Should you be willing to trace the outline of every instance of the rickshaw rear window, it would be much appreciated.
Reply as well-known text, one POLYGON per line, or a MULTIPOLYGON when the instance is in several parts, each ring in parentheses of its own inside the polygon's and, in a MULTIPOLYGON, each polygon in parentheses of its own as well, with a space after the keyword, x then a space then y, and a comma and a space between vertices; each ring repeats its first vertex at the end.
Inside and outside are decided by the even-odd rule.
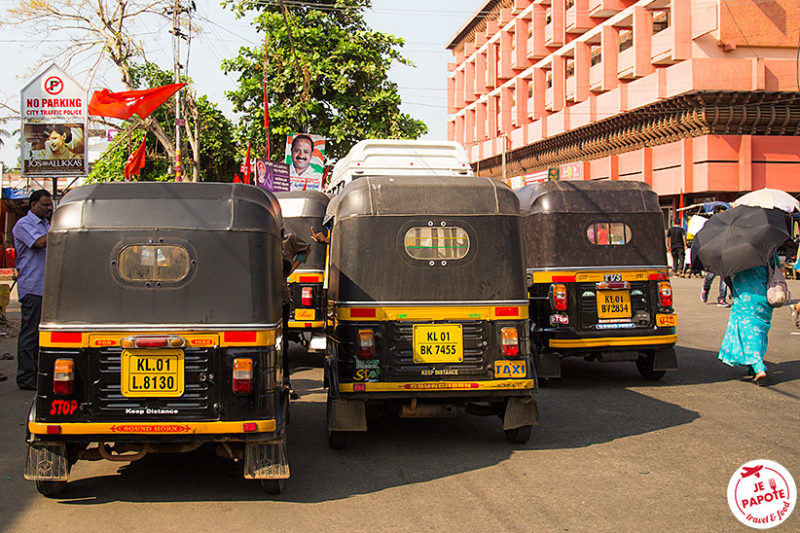
POLYGON ((412 258, 422 260, 444 259, 449 260, 456 260, 464 258, 469 250, 470 243, 468 234, 464 229, 454 226, 434 227, 412 227, 406 233, 404 241, 406 251, 412 258))
POLYGON ((180 281, 188 275, 190 266, 189 252, 181 246, 175 245, 161 245, 133 245, 125 247, 120 253, 118 265, 119 274, 125 281, 150 281, 173 282, 180 281))
POLYGON ((630 228, 627 224, 621 223, 616 223, 602 222, 589 225, 586 234, 588 239, 592 244, 599 245, 625 245, 632 239, 632 233, 630 228))

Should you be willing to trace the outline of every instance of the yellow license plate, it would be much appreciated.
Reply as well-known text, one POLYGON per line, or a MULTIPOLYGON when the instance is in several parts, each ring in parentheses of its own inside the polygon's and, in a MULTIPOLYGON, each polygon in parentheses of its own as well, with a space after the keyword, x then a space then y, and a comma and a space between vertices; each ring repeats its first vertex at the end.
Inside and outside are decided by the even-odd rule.
POLYGON ((184 355, 181 349, 160 349, 158 350, 123 350, 121 357, 121 392, 124 397, 181 397, 184 392, 184 355))
POLYGON ((463 362, 463 337, 461 324, 415 324, 413 328, 413 354, 415 363, 458 363, 463 362))
POLYGON ((494 366, 494 378, 526 378, 527 366, 525 361, 508 361, 504 360, 502 361, 495 361, 494 366))
POLYGON ((295 320, 300 321, 304 320, 313 321, 315 318, 315 309, 295 309, 295 320))
POLYGON ((657 327, 676 327, 678 322, 677 315, 673 314, 656 314, 656 323, 657 327))
POLYGON ((607 291, 599 290, 597 293, 597 310, 598 318, 602 319, 607 318, 626 318, 631 317, 630 295, 628 291, 607 291))

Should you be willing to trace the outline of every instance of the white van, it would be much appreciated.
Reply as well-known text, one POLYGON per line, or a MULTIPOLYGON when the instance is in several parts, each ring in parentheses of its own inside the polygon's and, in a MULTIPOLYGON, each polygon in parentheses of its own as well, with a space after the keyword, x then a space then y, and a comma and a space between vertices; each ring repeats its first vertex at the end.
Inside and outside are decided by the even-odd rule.
POLYGON ((399 140, 393 139, 369 139, 358 142, 347 154, 334 165, 331 180, 324 191, 331 195, 337 195, 346 184, 355 179, 368 176, 414 176, 425 175, 448 176, 474 176, 467 154, 462 145, 454 141, 399 140))

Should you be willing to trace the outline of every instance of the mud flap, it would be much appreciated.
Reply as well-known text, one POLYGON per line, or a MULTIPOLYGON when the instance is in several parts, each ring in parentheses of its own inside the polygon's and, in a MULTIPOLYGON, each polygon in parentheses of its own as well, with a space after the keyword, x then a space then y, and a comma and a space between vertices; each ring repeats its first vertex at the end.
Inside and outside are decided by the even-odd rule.
POLYGON ((653 370, 656 371, 677 370, 677 359, 674 347, 655 351, 654 353, 653 370))
POLYGON ((532 395, 525 397, 514 397, 508 398, 503 421, 503 430, 509 430, 531 425, 539 425, 539 421, 538 404, 532 395))
POLYGON ((40 447, 29 446, 28 451, 24 476, 25 479, 39 481, 68 481, 69 465, 65 444, 61 443, 56 443, 40 447))
POLYGON ((244 469, 244 478, 249 479, 288 479, 290 476, 290 472, 287 459, 286 446, 286 440, 283 438, 278 440, 265 443, 248 443, 245 448, 244 469))
POLYGON ((538 378, 561 378, 561 364, 560 357, 558 353, 538 351, 534 353, 534 364, 538 378))
POLYGON ((365 410, 365 402, 362 400, 336 399, 330 398, 327 403, 327 422, 329 431, 367 431, 367 424, 365 410))

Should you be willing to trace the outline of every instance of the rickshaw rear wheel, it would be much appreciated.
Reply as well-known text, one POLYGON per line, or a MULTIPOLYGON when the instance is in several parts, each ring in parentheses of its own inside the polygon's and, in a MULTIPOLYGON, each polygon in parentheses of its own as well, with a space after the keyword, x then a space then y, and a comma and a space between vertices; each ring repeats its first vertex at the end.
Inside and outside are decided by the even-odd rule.
POLYGON ((67 481, 59 481, 37 480, 35 482, 37 491, 42 495, 46 497, 53 497, 63 492, 67 485, 67 481))
POLYGON ((512 443, 517 444, 523 444, 527 442, 530 438, 532 430, 532 425, 527 425, 516 428, 504 430, 507 440, 512 443))
POLYGON ((636 367, 642 377, 647 380, 652 381, 657 381, 664 377, 667 371, 659 371, 653 370, 655 355, 653 352, 645 353, 647 352, 641 352, 636 362, 636 367))
POLYGON ((352 439, 352 432, 348 431, 334 431, 328 430, 328 444, 331 449, 342 449, 347 447, 350 443, 352 439))
POLYGON ((284 491, 286 479, 261 479, 260 482, 262 489, 268 494, 280 494, 284 491))

